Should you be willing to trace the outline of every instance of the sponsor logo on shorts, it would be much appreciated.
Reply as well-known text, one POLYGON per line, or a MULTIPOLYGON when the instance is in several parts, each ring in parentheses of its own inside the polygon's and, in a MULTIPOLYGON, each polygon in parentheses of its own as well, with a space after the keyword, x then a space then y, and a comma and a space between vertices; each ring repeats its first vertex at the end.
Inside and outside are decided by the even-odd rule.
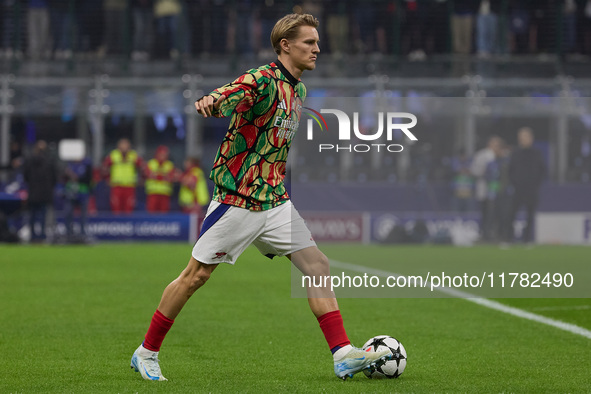
POLYGON ((223 252, 216 252, 216 256, 211 259, 220 259, 227 255, 227 253, 223 252))

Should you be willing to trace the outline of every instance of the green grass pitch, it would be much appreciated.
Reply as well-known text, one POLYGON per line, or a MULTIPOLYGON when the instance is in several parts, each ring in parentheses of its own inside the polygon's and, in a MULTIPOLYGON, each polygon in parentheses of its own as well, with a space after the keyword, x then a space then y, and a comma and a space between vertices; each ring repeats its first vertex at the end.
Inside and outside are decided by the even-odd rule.
MULTIPOLYGON (((165 340, 160 356, 162 369, 169 382, 146 382, 129 368, 130 357, 142 339, 165 286, 185 267, 192 246, 184 244, 104 244, 88 247, 0 246, 0 393, 59 392, 210 392, 219 393, 242 392, 540 392, 589 392, 591 388, 591 339, 496 311, 459 299, 340 299, 340 305, 348 334, 357 347, 376 334, 388 334, 400 339, 408 351, 408 367, 399 379, 376 381, 359 374, 344 382, 334 376, 330 352, 305 299, 290 298, 290 265, 286 259, 270 261, 250 247, 233 267, 224 265, 214 272, 211 281, 190 300, 165 340)), ((485 247, 458 249, 450 247, 393 247, 324 245, 327 256, 359 265, 370 248, 408 262, 471 253, 483 259, 496 259, 496 252, 485 247)), ((591 299, 503 299, 504 303, 591 330, 591 299)), ((566 251, 584 261, 590 256, 587 248, 543 247, 533 249, 531 256, 566 251)), ((522 253, 517 248, 504 253, 522 253)))

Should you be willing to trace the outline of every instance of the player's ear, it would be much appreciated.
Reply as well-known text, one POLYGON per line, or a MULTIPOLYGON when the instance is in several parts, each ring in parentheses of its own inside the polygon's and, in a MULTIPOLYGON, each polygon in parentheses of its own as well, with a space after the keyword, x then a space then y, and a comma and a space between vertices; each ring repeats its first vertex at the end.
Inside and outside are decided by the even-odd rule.
POLYGON ((289 53, 290 44, 288 40, 286 38, 282 38, 280 42, 280 46, 283 51, 287 53, 289 53))

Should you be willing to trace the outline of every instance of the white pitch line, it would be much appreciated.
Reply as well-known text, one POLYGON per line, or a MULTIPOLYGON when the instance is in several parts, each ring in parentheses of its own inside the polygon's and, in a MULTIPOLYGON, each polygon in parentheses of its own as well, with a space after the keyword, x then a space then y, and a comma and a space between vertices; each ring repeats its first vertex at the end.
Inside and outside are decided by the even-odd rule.
MULTIPOLYGON (((586 338, 591 339, 591 331, 585 328, 572 324, 553 319, 514 307, 508 306, 492 300, 484 298, 480 298, 476 295, 466 292, 450 288, 442 287, 434 288, 434 290, 457 297, 462 298, 468 301, 482 306, 518 317, 554 327, 586 338)), ((357 272, 383 277, 393 276, 396 277, 401 276, 401 274, 354 264, 336 261, 331 259, 330 262, 331 267, 334 267, 357 272)))
POLYGON ((561 311, 578 310, 582 310, 591 309, 591 306, 587 305, 581 305, 577 306, 558 306, 538 307, 534 307, 530 309, 533 311, 561 311))

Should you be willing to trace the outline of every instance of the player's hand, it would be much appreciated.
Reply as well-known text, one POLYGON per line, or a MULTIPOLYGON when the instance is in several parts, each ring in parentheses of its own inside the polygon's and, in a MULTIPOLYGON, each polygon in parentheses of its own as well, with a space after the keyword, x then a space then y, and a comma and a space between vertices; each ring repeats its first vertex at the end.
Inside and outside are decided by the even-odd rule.
POLYGON ((207 95, 202 98, 195 103, 196 108, 198 113, 202 114, 206 118, 212 115, 213 110, 218 111, 222 103, 226 99, 226 95, 221 95, 216 102, 213 96, 207 95))

